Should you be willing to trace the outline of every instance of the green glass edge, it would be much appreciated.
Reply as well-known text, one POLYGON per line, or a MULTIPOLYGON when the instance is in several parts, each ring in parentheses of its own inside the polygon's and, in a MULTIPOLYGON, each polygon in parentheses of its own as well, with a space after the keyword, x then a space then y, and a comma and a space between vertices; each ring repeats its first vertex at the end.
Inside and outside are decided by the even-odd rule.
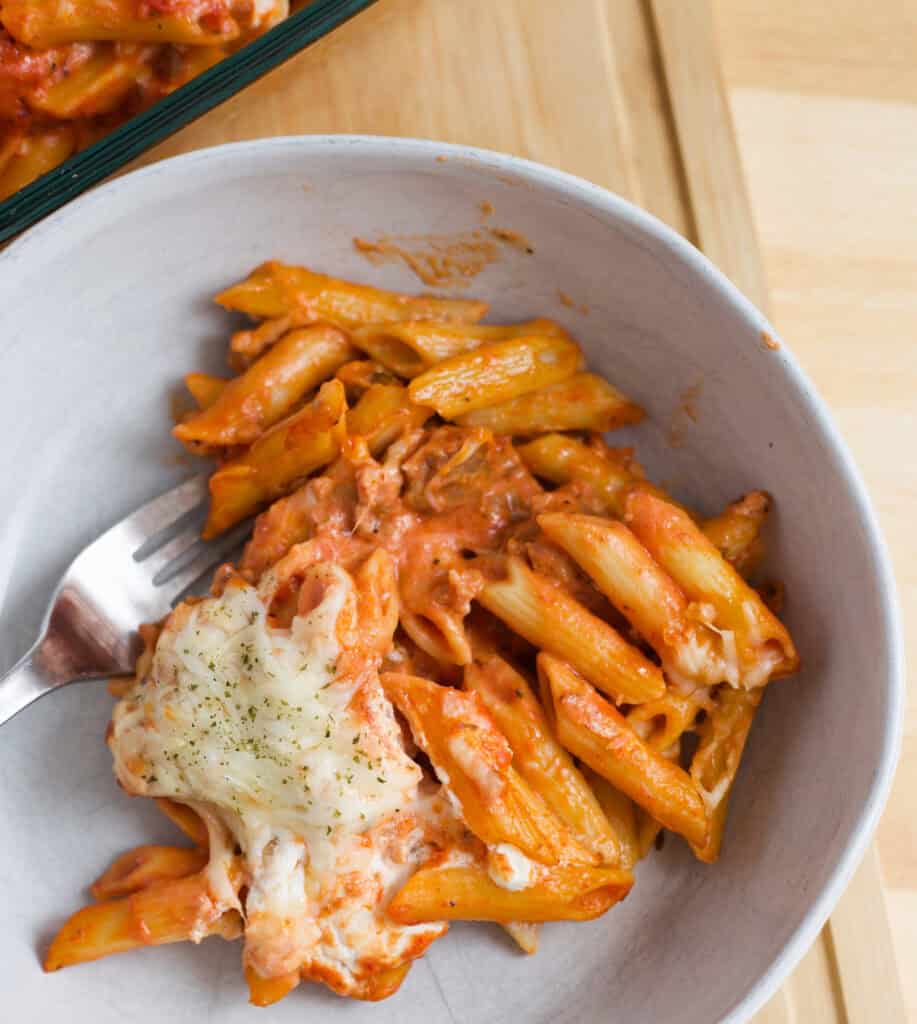
POLYGON ((233 95, 376 1, 372 0, 316 0, 313 4, 296 13, 268 32, 129 121, 104 138, 69 159, 0 204, 0 243, 22 231, 142 153, 233 95))

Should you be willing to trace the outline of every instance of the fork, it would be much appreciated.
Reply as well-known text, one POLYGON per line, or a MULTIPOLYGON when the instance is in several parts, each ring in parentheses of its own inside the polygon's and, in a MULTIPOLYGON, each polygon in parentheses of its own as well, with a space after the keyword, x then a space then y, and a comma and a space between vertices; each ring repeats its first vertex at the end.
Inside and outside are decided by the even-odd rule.
POLYGON ((209 545, 199 540, 198 520, 188 521, 207 495, 206 475, 188 480, 147 503, 102 534, 74 559, 56 588, 43 621, 41 635, 29 652, 0 679, 0 726, 38 698, 69 683, 132 673, 143 644, 137 630, 140 623, 157 621, 169 612, 174 602, 210 568, 230 554, 251 529, 247 522, 209 545))

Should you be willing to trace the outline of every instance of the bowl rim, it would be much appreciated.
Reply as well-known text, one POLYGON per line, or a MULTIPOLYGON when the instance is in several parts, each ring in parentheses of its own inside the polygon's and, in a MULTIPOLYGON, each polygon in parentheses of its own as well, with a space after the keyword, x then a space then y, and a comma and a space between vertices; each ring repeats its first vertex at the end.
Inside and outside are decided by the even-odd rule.
POLYGON ((864 539, 876 566, 881 616, 888 638, 886 690, 888 694, 882 746, 868 794, 825 884, 812 899, 800 923, 764 972, 721 1018, 722 1024, 744 1024, 765 1004, 813 944, 865 854, 889 795, 901 745, 905 698, 905 668, 902 627, 891 560, 874 509, 859 472, 827 406, 797 362, 791 349, 768 320, 699 249, 650 213, 617 194, 577 176, 530 160, 482 148, 425 139, 361 134, 285 136, 221 144, 172 157, 133 171, 86 192, 24 233, 0 254, 0 271, 11 271, 51 235, 61 235, 72 219, 83 216, 122 193, 142 193, 147 181, 181 175, 188 169, 205 163, 212 172, 220 165, 235 165, 245 158, 275 151, 357 157, 361 151, 398 159, 457 161, 495 175, 509 176, 541 190, 580 200, 654 240, 743 317, 756 332, 763 328, 781 345, 781 368, 822 432, 864 529, 864 539))

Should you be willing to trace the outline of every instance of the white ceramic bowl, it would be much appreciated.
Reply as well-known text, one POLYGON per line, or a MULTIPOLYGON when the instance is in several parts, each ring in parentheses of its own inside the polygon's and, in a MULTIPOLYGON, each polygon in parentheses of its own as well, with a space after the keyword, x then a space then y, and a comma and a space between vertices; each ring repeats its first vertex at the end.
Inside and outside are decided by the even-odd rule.
MULTIPOLYGON (((892 577, 864 488, 825 410, 784 345, 775 350, 761 342, 768 323, 698 252, 651 217, 596 186, 517 159, 429 142, 319 136, 233 145, 177 158, 114 181, 52 216, 0 256, 4 398, 0 410, 0 656, 3 669, 25 650, 34 634, 53 582, 74 553, 107 524, 191 471, 169 436, 169 398, 184 371, 222 368, 228 321, 209 296, 272 256, 385 286, 418 291, 419 283, 402 266, 371 267, 352 245, 354 235, 452 233, 478 227, 480 200, 494 205, 493 224, 524 234, 535 253, 512 249, 475 279, 470 291, 490 301, 494 320, 547 315, 560 319, 580 340, 592 366, 649 408, 650 421, 633 434, 642 459, 677 495, 709 513, 751 488, 765 487, 777 501, 768 533, 769 571, 787 584, 787 618, 806 667, 797 677, 773 683, 754 729, 734 796, 722 859, 712 868, 699 864, 675 837, 639 868, 636 887, 625 903, 597 923, 547 926, 537 958, 518 955, 493 925, 458 926, 413 969, 399 995, 375 1007, 343 1002, 311 986, 256 1018, 295 1022, 313 1013, 350 1022, 519 1021, 707 1024, 748 1019, 811 944, 862 854, 886 797, 895 761, 903 692, 901 656, 892 577), (698 422, 681 416, 682 446, 668 445, 669 427, 690 387, 698 422), (589 310, 582 314, 560 302, 561 290, 589 310)), ((61 918, 85 899, 85 886, 120 850, 172 834, 149 804, 117 791, 102 738, 111 703, 102 685, 87 684, 46 699, 0 730, 0 869, 5 903, 0 935, 0 1016, 19 1022, 249 1021, 237 947, 219 942, 141 951, 46 977, 39 972, 39 950, 61 918)))

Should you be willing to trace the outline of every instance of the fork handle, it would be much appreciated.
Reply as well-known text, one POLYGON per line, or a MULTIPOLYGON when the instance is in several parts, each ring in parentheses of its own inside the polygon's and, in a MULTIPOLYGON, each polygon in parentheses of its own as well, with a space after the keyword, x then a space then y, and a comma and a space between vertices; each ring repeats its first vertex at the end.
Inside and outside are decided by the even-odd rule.
POLYGON ((48 677, 36 662, 36 655, 41 645, 37 645, 29 652, 0 679, 0 726, 44 694, 55 688, 56 681, 48 677))

